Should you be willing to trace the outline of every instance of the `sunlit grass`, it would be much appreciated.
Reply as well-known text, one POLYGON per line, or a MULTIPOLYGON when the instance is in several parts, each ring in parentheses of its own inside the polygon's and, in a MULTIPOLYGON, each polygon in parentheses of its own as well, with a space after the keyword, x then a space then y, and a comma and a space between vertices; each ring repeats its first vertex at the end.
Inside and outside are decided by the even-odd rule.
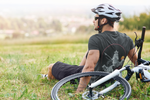
MULTIPOLYGON (((135 33, 136 31, 137 37, 138 35, 137 39, 141 38, 142 28, 141 31, 134 30, 132 31, 121 31, 122 33, 126 33, 127 35, 133 39, 134 42, 136 36, 135 33)), ((150 42, 150 30, 146 30, 145 33, 145 42, 150 42)))
POLYGON ((28 44, 33 45, 48 44, 61 44, 76 43, 87 43, 89 38, 91 35, 92 34, 88 35, 90 34, 79 34, 81 35, 77 34, 78 35, 74 34, 76 35, 58 35, 50 37, 42 37, 26 38, 12 39, 4 40, 0 40, 0 45, 17 45, 15 44, 20 45, 24 45, 28 44))
MULTIPOLYGON (((55 36, 47 37, 41 37, 29 38, 13 39, 0 40, 0 45, 24 45, 28 44, 33 45, 48 44, 61 44, 76 43, 88 43, 89 37, 94 34, 97 34, 96 30, 95 33, 89 34, 84 34, 86 33, 81 34, 67 35, 61 35, 59 34, 55 36)), ((134 32, 136 32, 138 36, 139 39, 141 36, 141 32, 143 31, 139 31, 135 30, 133 31, 121 31, 119 32, 125 33, 130 37, 133 39, 134 42, 135 38, 136 37, 134 32)), ((150 30, 146 30, 145 37, 145 42, 150 42, 150 30)))
POLYGON ((77 66, 80 62, 87 49, 87 44, 73 44, 75 45, 69 44, 63 44, 59 45, 36 45, 12 46, 0 46, 0 54, 1 52, 0 58, 1 56, 0 63, 0 80, 1 78, 0 85, 0 99, 7 100, 13 99, 15 100, 20 98, 21 99, 40 99, 45 100, 50 99, 50 93, 52 88, 57 81, 58 80, 54 80, 48 81, 45 79, 41 79, 40 74, 43 73, 47 74, 47 66, 51 63, 55 63, 56 61, 60 61, 71 64, 76 64, 77 66))

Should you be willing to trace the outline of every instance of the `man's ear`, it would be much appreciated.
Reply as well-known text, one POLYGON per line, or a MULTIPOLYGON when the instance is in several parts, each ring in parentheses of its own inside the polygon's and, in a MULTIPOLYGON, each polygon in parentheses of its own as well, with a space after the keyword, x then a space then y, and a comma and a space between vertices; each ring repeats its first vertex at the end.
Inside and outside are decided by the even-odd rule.
POLYGON ((101 22, 103 24, 107 23, 107 19, 105 18, 103 18, 101 22))

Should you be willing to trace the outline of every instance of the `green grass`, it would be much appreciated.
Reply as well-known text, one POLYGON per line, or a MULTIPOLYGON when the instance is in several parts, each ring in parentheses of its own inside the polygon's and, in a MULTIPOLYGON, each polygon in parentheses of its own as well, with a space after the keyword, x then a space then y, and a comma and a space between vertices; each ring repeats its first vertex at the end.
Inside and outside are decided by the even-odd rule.
MULTIPOLYGON (((61 61, 65 63, 79 65, 80 62, 83 56, 87 50, 87 44, 85 43, 79 44, 75 43, 77 44, 56 44, 36 45, 12 45, 0 46, 0 100, 26 100, 24 99, 33 100, 45 100, 50 99, 50 95, 52 87, 56 84, 57 80, 51 80, 49 81, 45 79, 41 79, 39 74, 45 73, 46 75, 47 71, 47 66, 52 63, 54 63, 57 61, 61 61)), ((150 96, 150 87, 149 83, 145 83, 137 82, 134 75, 129 82, 131 84, 132 90, 132 94, 130 100, 148 100, 150 96)), ((143 51, 142 56, 145 59, 150 60, 150 43, 146 43, 145 42, 143 51)))
POLYGON ((39 75, 40 74, 45 73, 46 75, 47 71, 47 66, 51 63, 55 63, 56 61, 60 61, 71 64, 79 64, 81 60, 87 49, 87 44, 63 44, 61 45, 33 45, 15 46, 17 45, 9 46, 0 46, 0 74, 0 100, 6 100, 15 99, 13 100, 22 99, 26 99, 45 100, 50 99, 50 93, 52 88, 57 81, 57 80, 48 81, 45 79, 41 79, 39 75))

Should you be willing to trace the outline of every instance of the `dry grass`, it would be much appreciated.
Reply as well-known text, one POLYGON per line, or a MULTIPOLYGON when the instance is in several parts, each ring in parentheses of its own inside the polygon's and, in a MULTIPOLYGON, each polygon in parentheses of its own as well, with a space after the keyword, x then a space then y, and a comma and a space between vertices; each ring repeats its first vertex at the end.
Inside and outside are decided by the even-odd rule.
MULTIPOLYGON (((90 36, 94 34, 97 34, 97 32, 96 32, 92 34, 83 34, 67 35, 59 35, 51 37, 39 37, 31 38, 17 39, 1 40, 0 41, 0 45, 24 45, 28 44, 32 45, 47 44, 59 44, 74 43, 87 43, 90 36)), ((127 35, 133 39, 134 42, 135 38, 136 37, 134 32, 136 32, 138 36, 139 39, 141 36, 141 32, 143 31, 139 31, 135 30, 136 31, 121 31, 122 33, 126 33, 127 35)), ((150 30, 146 30, 145 42, 150 42, 150 30)))
MULTIPOLYGON (((125 33, 134 40, 132 41, 134 41, 136 36, 134 32, 136 32, 138 37, 137 39, 142 37, 141 36, 142 31, 139 31, 136 30, 132 31, 124 31, 121 33, 125 33)), ((146 30, 145 35, 145 42, 150 42, 150 30, 146 30)))

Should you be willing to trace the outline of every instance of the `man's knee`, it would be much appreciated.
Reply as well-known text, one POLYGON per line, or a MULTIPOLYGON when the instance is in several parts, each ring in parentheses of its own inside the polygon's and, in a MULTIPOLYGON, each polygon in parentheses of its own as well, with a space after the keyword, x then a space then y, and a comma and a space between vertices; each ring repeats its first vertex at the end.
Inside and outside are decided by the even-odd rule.
POLYGON ((50 64, 48 67, 48 78, 51 79, 55 79, 55 78, 52 74, 52 68, 54 64, 50 64))
POLYGON ((54 64, 50 64, 48 67, 48 70, 52 70, 52 68, 54 64))

